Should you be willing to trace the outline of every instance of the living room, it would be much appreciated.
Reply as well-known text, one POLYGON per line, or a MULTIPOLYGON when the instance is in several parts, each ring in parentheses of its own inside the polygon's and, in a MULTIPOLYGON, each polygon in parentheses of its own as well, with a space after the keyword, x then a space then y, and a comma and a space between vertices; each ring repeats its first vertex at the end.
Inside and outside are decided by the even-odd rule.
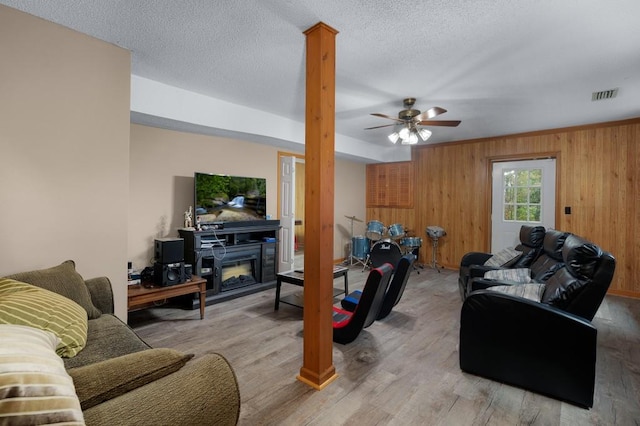
MULTIPOLYGON (((193 201, 193 175, 195 171, 235 174, 248 170, 269 180, 267 196, 268 214, 277 217, 277 173, 278 151, 302 153, 229 137, 204 135, 131 123, 131 52, 5 6, 0 6, 1 55, 8 66, 2 68, 2 150, 5 163, 0 173, 3 214, 0 229, 4 239, 1 251, 4 260, 0 275, 52 266, 72 258, 83 277, 108 276, 113 281, 116 316, 127 320, 126 262, 133 261, 138 268, 149 264, 154 238, 172 235, 183 223, 183 213, 193 201)), ((530 133, 421 147, 413 151, 411 160, 421 189, 416 191, 415 210, 366 207, 366 163, 340 157, 336 162, 336 225, 349 226, 344 216, 381 220, 385 223, 401 222, 418 231, 436 223, 447 229, 448 235, 440 247, 440 262, 449 269, 457 269, 461 257, 468 251, 489 251, 487 198, 477 196, 486 192, 488 163, 493 159, 553 155, 561 161, 559 205, 574 207, 571 215, 559 214, 556 227, 584 236, 615 255, 618 263, 610 293, 638 298, 640 263, 636 238, 640 212, 638 152, 639 118, 594 124, 565 129, 543 129, 530 133)), ((347 239, 336 229, 334 259, 340 259, 347 239)), ((429 250, 422 250, 421 261, 428 261, 429 250)))

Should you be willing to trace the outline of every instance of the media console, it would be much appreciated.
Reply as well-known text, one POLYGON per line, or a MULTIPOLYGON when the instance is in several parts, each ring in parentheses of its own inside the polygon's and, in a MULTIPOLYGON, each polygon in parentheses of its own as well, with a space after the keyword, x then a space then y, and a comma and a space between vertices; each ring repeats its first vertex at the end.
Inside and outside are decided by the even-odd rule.
MULTIPOLYGON (((280 225, 279 220, 265 220, 248 222, 226 223, 222 229, 213 229, 198 231, 191 229, 179 229, 179 236, 184 239, 184 262, 192 265, 194 275, 207 279, 206 292, 206 305, 209 305, 275 287, 278 261, 278 237, 280 225)), ((185 300, 187 308, 196 309, 201 305, 197 296, 185 300)))

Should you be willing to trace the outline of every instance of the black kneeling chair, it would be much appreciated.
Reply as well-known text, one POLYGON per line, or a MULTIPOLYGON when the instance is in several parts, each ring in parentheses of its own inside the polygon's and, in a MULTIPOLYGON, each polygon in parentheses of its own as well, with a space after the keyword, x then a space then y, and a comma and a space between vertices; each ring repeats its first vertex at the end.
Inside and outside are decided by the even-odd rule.
POLYGON ((386 263, 379 267, 372 269, 369 274, 360 298, 360 302, 354 312, 350 312, 333 306, 333 342, 344 344, 350 343, 355 340, 363 328, 370 326, 375 320, 383 301, 385 293, 388 287, 393 268, 391 264, 386 263))
MULTIPOLYGON (((389 314, 394 306, 399 302, 402 296, 416 257, 413 253, 408 253, 399 260, 394 271, 393 277, 386 293, 381 307, 376 319, 380 320, 386 318, 389 314)), ((361 290, 356 290, 345 297, 341 302, 342 308, 347 311, 354 312, 361 298, 362 294, 361 290)))

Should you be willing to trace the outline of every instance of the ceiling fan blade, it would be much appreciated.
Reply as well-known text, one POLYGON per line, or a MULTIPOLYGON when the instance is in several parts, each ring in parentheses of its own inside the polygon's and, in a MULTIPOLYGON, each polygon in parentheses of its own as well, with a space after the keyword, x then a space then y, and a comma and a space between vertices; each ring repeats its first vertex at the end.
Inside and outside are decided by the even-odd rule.
POLYGON ((405 121, 401 119, 383 114, 379 113, 371 113, 371 115, 375 116, 389 119, 402 123, 406 122, 405 121))
POLYGON ((439 115, 447 112, 447 110, 436 106, 429 109, 423 112, 415 117, 414 118, 415 121, 421 121, 431 119, 439 115))
POLYGON ((456 120, 440 120, 436 121, 430 120, 424 120, 417 123, 416 124, 427 126, 438 126, 457 127, 461 122, 462 121, 456 120))
POLYGON ((389 125, 384 125, 372 127, 366 128, 363 130, 367 130, 381 128, 394 126, 397 124, 387 124, 389 125))

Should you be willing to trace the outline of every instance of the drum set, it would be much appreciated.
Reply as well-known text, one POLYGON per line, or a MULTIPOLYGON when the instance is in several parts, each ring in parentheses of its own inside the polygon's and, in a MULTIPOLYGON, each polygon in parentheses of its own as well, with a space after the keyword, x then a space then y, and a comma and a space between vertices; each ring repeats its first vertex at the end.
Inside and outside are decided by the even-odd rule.
POLYGON ((422 238, 407 235, 408 231, 404 228, 402 224, 396 223, 387 227, 381 221, 373 220, 368 222, 365 235, 353 236, 353 221, 363 222, 355 217, 345 216, 352 221, 351 226, 351 253, 349 262, 351 265, 358 263, 363 265, 363 270, 368 267, 375 268, 381 266, 385 263, 389 263, 395 266, 403 255, 412 252, 418 256, 417 250, 422 246, 422 238))

